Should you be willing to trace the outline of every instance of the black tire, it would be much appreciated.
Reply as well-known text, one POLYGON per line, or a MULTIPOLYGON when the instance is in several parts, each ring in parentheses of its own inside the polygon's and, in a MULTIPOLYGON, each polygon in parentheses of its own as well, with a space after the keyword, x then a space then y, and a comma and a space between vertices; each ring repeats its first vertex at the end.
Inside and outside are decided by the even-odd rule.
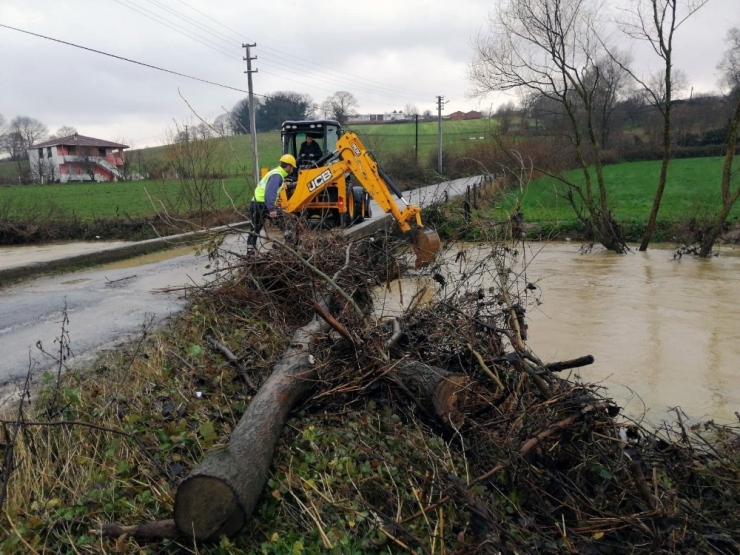
POLYGON ((350 222, 354 225, 363 222, 365 218, 369 216, 367 212, 367 200, 369 196, 362 186, 354 186, 351 191, 351 197, 353 201, 353 214, 350 222))
POLYGON ((363 207, 364 202, 361 200, 359 201, 354 201, 354 215, 352 219, 352 225, 358 224, 364 222, 363 207))
POLYGON ((371 199, 369 194, 366 194, 365 197, 364 201, 365 207, 365 218, 369 218, 368 219, 372 217, 371 204, 371 199))

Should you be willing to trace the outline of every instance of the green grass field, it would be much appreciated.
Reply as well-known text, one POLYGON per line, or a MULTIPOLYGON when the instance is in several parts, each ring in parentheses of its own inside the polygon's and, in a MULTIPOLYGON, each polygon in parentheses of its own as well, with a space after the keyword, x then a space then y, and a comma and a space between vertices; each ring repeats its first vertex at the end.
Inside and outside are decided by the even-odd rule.
MULTIPOLYGON (((707 158, 681 159, 672 161, 669 168, 668 178, 659 213, 659 222, 676 222, 687 221, 693 218, 702 219, 714 213, 721 206, 720 183, 723 158, 707 158)), ((657 186, 661 161, 648 161, 617 164, 604 167, 604 174, 608 200, 618 221, 626 223, 636 222, 645 223, 649 216, 657 186)), ((566 186, 552 178, 541 178, 532 182, 524 193, 522 209, 528 222, 559 223, 566 227, 576 223, 575 216, 565 196, 566 186)), ((510 211, 517 197, 513 194, 497 208, 497 216, 502 217, 510 211)), ((582 185, 583 179, 580 171, 574 170, 566 173, 567 177, 582 185)), ((735 206, 730 217, 740 215, 740 206, 735 206)))
MULTIPOLYGON (((128 216, 135 218, 154 215, 160 200, 170 199, 169 207, 179 199, 180 184, 176 181, 147 181, 107 183, 77 183, 29 186, 0 187, 0 219, 19 220, 36 220, 40 216, 68 218, 73 216, 83 220, 102 219, 128 216)), ((230 206, 229 196, 239 208, 247 203, 247 181, 242 178, 229 178, 222 180, 218 180, 214 188, 217 197, 216 204, 220 207, 230 206)))

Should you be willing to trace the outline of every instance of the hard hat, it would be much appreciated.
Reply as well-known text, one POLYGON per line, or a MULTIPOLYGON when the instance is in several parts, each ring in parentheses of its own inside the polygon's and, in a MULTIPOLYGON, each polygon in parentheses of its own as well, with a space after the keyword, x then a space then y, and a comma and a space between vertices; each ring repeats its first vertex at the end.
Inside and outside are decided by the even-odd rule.
POLYGON ((293 168, 297 167, 296 161, 293 155, 289 154, 285 154, 278 160, 282 163, 290 164, 293 168))

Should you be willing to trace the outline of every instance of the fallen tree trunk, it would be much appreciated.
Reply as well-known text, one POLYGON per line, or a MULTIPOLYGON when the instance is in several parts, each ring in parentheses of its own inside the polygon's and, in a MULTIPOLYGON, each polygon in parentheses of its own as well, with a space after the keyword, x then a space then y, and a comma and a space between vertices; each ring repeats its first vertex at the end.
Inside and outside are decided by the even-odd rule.
POLYGON ((228 448, 210 452, 181 484, 176 493, 174 511, 174 522, 183 533, 198 540, 213 540, 222 535, 232 536, 245 525, 255 506, 265 483, 279 436, 289 413, 295 404, 313 385, 317 377, 309 350, 318 337, 328 332, 331 327, 323 320, 315 317, 312 321, 295 332, 289 348, 278 362, 270 376, 260 388, 232 433, 228 448))
POLYGON ((441 422, 457 428, 462 424, 464 418, 457 407, 461 404, 460 394, 470 382, 470 378, 466 375, 453 373, 438 367, 432 366, 413 360, 402 360, 395 368, 396 375, 407 391, 414 402, 428 414, 441 422))

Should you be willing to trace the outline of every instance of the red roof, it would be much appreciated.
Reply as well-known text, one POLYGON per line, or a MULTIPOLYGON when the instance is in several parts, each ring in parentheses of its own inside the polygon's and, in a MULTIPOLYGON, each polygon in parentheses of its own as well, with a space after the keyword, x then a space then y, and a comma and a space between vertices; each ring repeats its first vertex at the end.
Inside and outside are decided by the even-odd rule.
POLYGON ((115 148, 119 149, 124 148, 129 148, 128 145, 125 145, 104 140, 80 135, 78 134, 74 134, 69 136, 58 138, 32 145, 32 148, 39 148, 59 145, 68 146, 74 146, 76 145, 92 147, 98 147, 115 148))

